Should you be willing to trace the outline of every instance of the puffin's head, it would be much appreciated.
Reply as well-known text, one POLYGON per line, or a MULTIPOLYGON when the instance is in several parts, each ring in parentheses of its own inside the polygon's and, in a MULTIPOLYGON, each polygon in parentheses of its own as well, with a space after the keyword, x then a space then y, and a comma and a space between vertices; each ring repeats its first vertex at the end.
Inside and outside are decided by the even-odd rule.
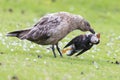
POLYGON ((100 40, 100 33, 96 33, 98 34, 92 34, 90 41, 91 43, 95 44, 99 44, 100 40))

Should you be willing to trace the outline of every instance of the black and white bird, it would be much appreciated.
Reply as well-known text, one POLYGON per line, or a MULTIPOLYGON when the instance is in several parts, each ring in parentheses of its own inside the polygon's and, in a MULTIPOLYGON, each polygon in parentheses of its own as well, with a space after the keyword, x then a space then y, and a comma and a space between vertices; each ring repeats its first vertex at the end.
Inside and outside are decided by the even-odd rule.
POLYGON ((80 35, 74 38, 66 45, 62 51, 62 53, 67 53, 68 56, 72 56, 74 54, 78 52, 79 53, 74 56, 77 56, 83 53, 92 48, 92 47, 95 43, 96 45, 99 44, 100 40, 100 33, 96 34, 92 34, 80 35))
POLYGON ((40 18, 40 19, 33 27, 29 29, 21 30, 10 32, 7 34, 7 36, 16 37, 22 40, 24 40, 25 39, 38 44, 41 45, 52 45, 52 49, 54 56, 55 58, 56 56, 55 49, 55 45, 57 49, 61 57, 62 57, 62 54, 58 46, 58 42, 64 38, 67 34, 74 30, 78 30, 76 29, 83 31, 89 31, 94 34, 95 34, 95 32, 91 27, 88 21, 87 21, 82 17, 78 15, 76 15, 66 12, 56 12, 58 13, 54 13, 48 14, 40 18))

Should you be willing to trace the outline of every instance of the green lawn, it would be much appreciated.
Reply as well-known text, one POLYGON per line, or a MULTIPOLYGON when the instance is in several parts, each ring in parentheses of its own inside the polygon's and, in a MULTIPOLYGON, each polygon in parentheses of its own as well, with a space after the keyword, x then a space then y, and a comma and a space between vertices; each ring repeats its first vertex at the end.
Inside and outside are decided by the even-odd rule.
MULTIPOLYGON (((120 29, 120 0, 112 0, 114 1, 106 0, 93 0, 95 1, 89 0, 0 0, 0 80, 120 80, 120 64, 116 64, 116 61, 120 62, 120 29), (48 13, 56 12, 60 12, 58 11, 65 11, 80 15, 87 19, 95 30, 96 32, 100 32, 101 34, 101 42, 99 45, 95 46, 90 50, 83 54, 78 57, 73 57, 75 56, 70 57, 63 55, 65 57, 61 58, 58 54, 57 57, 58 58, 54 58, 51 50, 47 49, 51 46, 43 46, 37 45, 28 41, 22 41, 16 38, 9 38, 5 36, 7 32, 32 27, 35 22, 42 16, 48 13), (42 56, 39 59, 38 56, 42 56)), ((79 31, 76 31, 72 32, 62 40, 59 44, 59 45, 61 49, 65 46, 66 42, 70 41, 72 38, 76 36, 85 33, 80 31, 79 31)))

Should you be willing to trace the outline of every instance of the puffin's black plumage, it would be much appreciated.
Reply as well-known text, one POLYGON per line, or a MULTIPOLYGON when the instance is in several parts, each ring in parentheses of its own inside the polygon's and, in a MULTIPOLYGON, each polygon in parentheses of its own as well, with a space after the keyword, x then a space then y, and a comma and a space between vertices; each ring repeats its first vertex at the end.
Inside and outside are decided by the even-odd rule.
POLYGON ((76 53, 79 52, 76 56, 77 56, 85 52, 91 48, 93 48, 91 47, 95 44, 97 44, 101 41, 99 39, 96 43, 92 43, 91 40, 91 39, 94 34, 89 34, 91 35, 80 35, 72 39, 64 48, 66 48, 70 46, 71 46, 71 50, 70 48, 71 52, 68 54, 66 55, 71 56, 76 53))

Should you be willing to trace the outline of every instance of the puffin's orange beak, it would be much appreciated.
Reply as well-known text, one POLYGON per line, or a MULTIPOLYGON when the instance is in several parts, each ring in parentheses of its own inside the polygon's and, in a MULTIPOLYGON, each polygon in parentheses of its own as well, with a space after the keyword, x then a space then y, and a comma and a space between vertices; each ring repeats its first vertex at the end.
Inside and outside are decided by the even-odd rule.
POLYGON ((100 33, 99 33, 96 35, 99 40, 100 38, 100 33))

